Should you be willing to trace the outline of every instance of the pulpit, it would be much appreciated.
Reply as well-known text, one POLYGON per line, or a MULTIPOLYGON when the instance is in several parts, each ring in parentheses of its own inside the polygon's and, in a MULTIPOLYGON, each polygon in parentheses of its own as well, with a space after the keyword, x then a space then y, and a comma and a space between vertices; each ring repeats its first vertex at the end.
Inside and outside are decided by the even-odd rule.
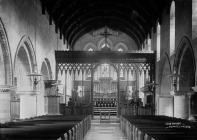
POLYGON ((59 109, 59 107, 60 97, 58 93, 57 86, 55 83, 58 81, 56 80, 46 80, 44 81, 45 85, 45 90, 46 106, 46 114, 49 115, 58 115, 60 114, 59 109))

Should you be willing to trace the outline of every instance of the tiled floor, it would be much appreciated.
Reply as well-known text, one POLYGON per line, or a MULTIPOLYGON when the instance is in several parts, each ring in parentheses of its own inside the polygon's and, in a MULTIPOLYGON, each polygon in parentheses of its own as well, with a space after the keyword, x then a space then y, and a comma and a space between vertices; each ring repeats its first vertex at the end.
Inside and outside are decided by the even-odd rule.
POLYGON ((116 120, 118 119, 114 120, 114 119, 109 121, 105 121, 99 122, 101 121, 97 119, 93 119, 91 124, 91 128, 88 132, 84 139, 85 140, 127 140, 124 135, 121 131, 119 127, 119 122, 116 120))

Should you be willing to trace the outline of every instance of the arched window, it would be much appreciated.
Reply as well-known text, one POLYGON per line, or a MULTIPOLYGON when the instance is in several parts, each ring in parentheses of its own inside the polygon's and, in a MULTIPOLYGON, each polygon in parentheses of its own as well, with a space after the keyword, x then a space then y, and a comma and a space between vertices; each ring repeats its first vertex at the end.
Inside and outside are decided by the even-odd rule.
POLYGON ((123 52, 123 49, 121 48, 118 49, 119 52, 123 52))
POLYGON ((96 45, 92 42, 88 42, 83 48, 83 51, 93 51, 97 50, 97 49, 96 45))
POLYGON ((128 51, 128 49, 127 45, 123 42, 119 42, 115 45, 114 50, 116 51, 123 52, 124 51, 128 51))
POLYGON ((89 48, 88 51, 94 51, 93 48, 89 48))
POLYGON ((156 43, 157 47, 157 61, 161 60, 160 59, 160 24, 158 22, 157 29, 157 41, 156 39, 157 45, 156 43))
POLYGON ((174 54, 175 50, 175 3, 176 2, 172 1, 170 11, 170 56, 174 54))
POLYGON ((101 47, 102 48, 106 47, 109 48, 110 48, 110 45, 106 42, 102 44, 101 47))
POLYGON ((151 40, 150 35, 148 35, 147 42, 147 50, 150 51, 151 51, 151 40))

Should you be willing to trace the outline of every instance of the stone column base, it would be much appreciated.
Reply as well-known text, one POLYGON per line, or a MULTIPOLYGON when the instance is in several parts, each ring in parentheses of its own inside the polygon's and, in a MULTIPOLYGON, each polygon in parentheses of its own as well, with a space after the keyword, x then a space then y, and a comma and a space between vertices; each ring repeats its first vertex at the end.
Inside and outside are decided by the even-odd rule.
POLYGON ((40 92, 36 91, 17 91, 17 95, 18 93, 20 97, 20 117, 21 119, 33 117, 37 116, 37 94, 40 92))
POLYGON ((60 97, 56 95, 48 95, 47 97, 46 95, 47 103, 47 115, 60 115, 59 106, 59 99, 60 97))
POLYGON ((188 119, 188 114, 189 108, 188 97, 185 95, 175 95, 174 98, 174 117, 185 119, 188 119))
POLYGON ((9 122, 11 119, 11 109, 10 111, 11 106, 10 105, 11 101, 12 87, 7 85, 0 85, 0 123, 2 123, 9 122))

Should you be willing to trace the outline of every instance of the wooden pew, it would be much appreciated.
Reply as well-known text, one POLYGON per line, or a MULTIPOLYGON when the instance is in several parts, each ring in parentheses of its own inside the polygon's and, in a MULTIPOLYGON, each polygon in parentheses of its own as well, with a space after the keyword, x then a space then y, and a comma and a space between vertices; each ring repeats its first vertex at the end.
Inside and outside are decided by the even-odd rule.
POLYGON ((183 140, 196 140, 197 138, 197 124, 185 120, 163 116, 126 116, 124 117, 120 117, 120 128, 128 139, 129 140, 176 140, 176 139, 183 140), (178 124, 173 127, 166 125, 167 124, 171 124, 168 122, 171 122, 175 124, 178 124))
MULTIPOLYGON (((79 124, 79 122, 83 121, 84 116, 76 117, 72 116, 74 117, 68 116, 70 117, 60 116, 41 116, 43 117, 38 117, 30 119, 21 120, 17 122, 11 122, 7 124, 1 125, 2 126, 0 133, 0 139, 13 140, 21 140, 25 139, 32 140, 43 140, 47 139, 48 140, 50 139, 55 140, 60 139, 64 140, 68 140, 69 136, 64 132, 68 132, 70 129, 75 128, 73 129, 75 136, 75 138, 73 138, 77 140, 81 137, 77 138, 76 131, 76 124, 79 124)), ((84 129, 80 129, 81 132, 84 129)), ((85 122, 88 122, 88 119, 86 119, 87 121, 85 122)), ((86 131, 89 129, 85 128, 87 129, 86 131)))

